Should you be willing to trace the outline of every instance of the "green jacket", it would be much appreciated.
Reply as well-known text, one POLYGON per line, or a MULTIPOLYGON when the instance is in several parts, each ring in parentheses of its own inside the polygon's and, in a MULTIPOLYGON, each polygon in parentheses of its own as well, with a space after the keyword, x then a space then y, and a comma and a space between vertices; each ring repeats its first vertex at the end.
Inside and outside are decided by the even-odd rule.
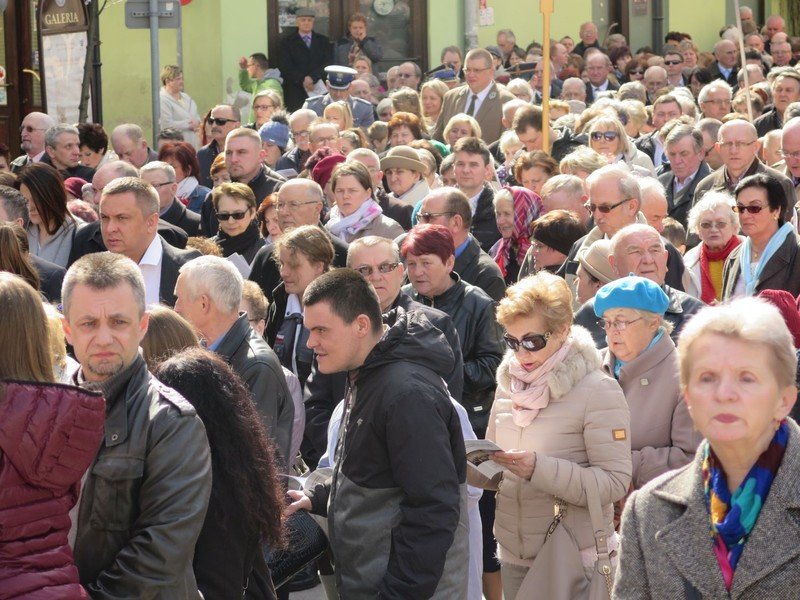
POLYGON ((280 72, 276 69, 269 69, 261 80, 251 79, 248 74, 246 69, 240 69, 239 76, 239 83, 241 90, 250 93, 254 96, 258 93, 265 90, 271 90, 277 93, 283 102, 283 89, 281 83, 280 72))

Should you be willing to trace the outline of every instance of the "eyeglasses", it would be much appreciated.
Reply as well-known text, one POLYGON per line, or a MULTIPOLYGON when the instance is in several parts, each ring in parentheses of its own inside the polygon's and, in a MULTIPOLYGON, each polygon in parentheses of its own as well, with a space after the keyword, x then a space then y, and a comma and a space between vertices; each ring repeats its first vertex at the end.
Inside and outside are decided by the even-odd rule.
POLYGON ((620 202, 610 205, 598 205, 587 202, 584 206, 588 211, 592 213, 596 211, 605 214, 610 213, 614 209, 631 199, 632 198, 628 198, 620 201, 620 202))
POLYGON ((730 225, 730 223, 726 221, 715 221, 717 222, 709 221, 705 221, 700 223, 700 228, 706 230, 715 229, 720 230, 730 225))
POLYGON ((704 156, 707 157, 708 157, 711 152, 716 148, 713 145, 707 149, 704 149, 704 156))
POLYGON ((47 129, 45 128, 36 128, 29 125, 23 125, 25 126, 20 126, 19 131, 21 133, 25 132, 30 133, 36 131, 44 131, 47 129))
POLYGON ((537 352, 543 349, 547 344, 551 335, 550 331, 543 334, 530 334, 525 336, 520 340, 517 339, 507 334, 504 335, 504 340, 508 348, 515 352, 519 350, 520 347, 530 352, 537 352))
POLYGON ((354 268, 355 270, 365 278, 371 276, 374 272, 376 270, 383 274, 387 274, 392 272, 399 266, 400 262, 392 262, 388 263, 382 263, 374 268, 369 265, 362 265, 354 268))
POLYGON ((607 141, 612 141, 616 140, 619 136, 618 132, 614 131, 609 131, 605 132, 591 132, 591 140, 598 141, 604 138, 607 141))
POLYGON ((633 74, 642 75, 644 74, 644 69, 633 69, 629 71, 629 74, 633 74))
POLYGON ((419 213, 418 212, 417 219, 420 223, 428 223, 433 219, 442 216, 452 216, 456 213, 449 211, 444 212, 433 213, 429 212, 419 213))
POLYGON ((533 241, 531 245, 531 249, 535 252, 540 252, 550 247, 538 241, 533 241))
POLYGON ((747 142, 739 141, 735 141, 723 142, 719 144, 722 149, 729 150, 735 148, 738 150, 742 149, 748 146, 750 146, 756 142, 755 140, 747 142))
POLYGON ((786 152, 782 150, 780 152, 779 150, 779 155, 785 159, 789 158, 791 159, 796 160, 800 159, 800 152, 786 152))
POLYGON ((296 132, 292 131, 290 135, 291 135, 292 139, 308 138, 309 134, 309 130, 305 130, 296 132))
POLYGON ((272 109, 276 108, 276 105, 272 104, 268 104, 270 105, 256 105, 252 108, 255 110, 265 110, 272 109))
POLYGON ((159 189, 165 186, 170 185, 174 182, 168 181, 167 182, 157 183, 151 183, 151 184, 154 188, 159 189))
POLYGON ((751 214, 757 214, 761 212, 766 207, 759 205, 750 205, 748 206, 737 203, 732 209, 737 213, 742 213, 747 212, 751 214))
POLYGON ((666 61, 665 59, 664 64, 670 66, 675 66, 680 64, 684 62, 681 60, 674 60, 666 61))
POLYGON ((219 118, 213 117, 209 117, 208 119, 208 123, 211 124, 215 124, 220 126, 224 126, 226 124, 230 122, 237 122, 237 120, 233 119, 219 118))
POLYGON ((629 321, 610 321, 605 319, 601 319, 596 322, 597 326, 601 328, 606 331, 612 328, 617 331, 620 332, 624 331, 629 325, 638 321, 642 320, 641 316, 640 318, 629 321))
POLYGON ((216 213, 217 219, 221 222, 229 221, 231 218, 237 221, 244 219, 249 213, 249 209, 245 211, 240 211, 229 213, 216 213))
POLYGON ((282 202, 278 202, 275 204, 276 210, 281 211, 279 210, 286 209, 292 211, 297 210, 300 206, 310 204, 315 204, 319 202, 318 200, 311 200, 313 201, 297 202, 299 201, 282 202))

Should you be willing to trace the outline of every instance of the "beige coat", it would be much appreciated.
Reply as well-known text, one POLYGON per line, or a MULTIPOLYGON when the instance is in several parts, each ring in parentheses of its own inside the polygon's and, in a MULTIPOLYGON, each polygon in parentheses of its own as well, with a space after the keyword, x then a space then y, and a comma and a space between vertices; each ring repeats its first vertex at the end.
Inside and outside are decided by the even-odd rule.
MULTIPOLYGON (((639 488, 659 475, 687 464, 691 461, 702 436, 695 430, 681 393, 679 383, 679 368, 676 348, 670 336, 664 334, 656 344, 622 367, 619 380, 630 408, 631 422, 631 440, 634 489, 639 488)), ((615 356, 607 348, 602 351, 605 371, 612 376, 615 362, 615 356)))
MULTIPOLYGON (((491 88, 481 104, 475 117, 481 128, 482 138, 488 145, 499 139, 504 130, 502 123, 502 107, 505 102, 515 99, 514 95, 496 83, 492 83, 491 88)), ((444 139, 444 131, 450 119, 457 114, 466 112, 471 94, 470 88, 465 84, 447 92, 443 99, 442 109, 432 135, 434 139, 447 143, 444 139)))
POLYGON ((622 392, 616 381, 602 372, 600 356, 589 333, 581 327, 573 326, 571 331, 572 347, 568 355, 550 374, 550 402, 526 428, 514 425, 511 412, 509 364, 511 353, 507 354, 497 371, 498 385, 486 435, 505 450, 520 449, 536 452, 535 470, 529 482, 506 471, 499 488, 494 529, 501 561, 529 567, 544 543, 545 534, 553 519, 555 497, 561 498, 568 504, 563 522, 572 532, 580 549, 595 547, 583 480, 588 477, 596 477, 608 535, 613 533, 613 503, 625 496, 629 486, 631 473, 630 448, 630 414, 622 392))

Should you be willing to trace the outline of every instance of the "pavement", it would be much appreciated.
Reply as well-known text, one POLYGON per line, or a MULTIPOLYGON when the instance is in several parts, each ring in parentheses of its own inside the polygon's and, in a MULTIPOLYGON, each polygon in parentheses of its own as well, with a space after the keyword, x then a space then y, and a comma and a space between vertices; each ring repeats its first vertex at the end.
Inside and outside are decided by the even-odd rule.
POLYGON ((290 594, 290 600, 326 600, 325 592, 321 584, 312 589, 299 592, 294 592, 290 594))

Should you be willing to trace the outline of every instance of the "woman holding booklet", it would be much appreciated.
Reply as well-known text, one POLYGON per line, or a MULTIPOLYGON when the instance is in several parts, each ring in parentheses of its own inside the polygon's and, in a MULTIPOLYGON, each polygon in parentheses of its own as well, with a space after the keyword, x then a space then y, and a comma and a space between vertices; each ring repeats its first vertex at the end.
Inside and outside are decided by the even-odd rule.
POLYGON ((613 522, 613 503, 626 495, 631 481, 630 420, 628 407, 618 383, 602 371, 600 355, 588 331, 572 324, 572 294, 563 279, 543 271, 509 287, 497 310, 498 321, 506 330, 505 340, 509 349, 497 372, 498 385, 486 437, 507 451, 494 453, 493 460, 504 468, 498 494, 495 528, 505 598, 532 597, 545 586, 547 598, 589 598, 589 585, 610 585, 610 569, 616 562, 617 537, 613 522), (605 577, 593 578, 599 554, 605 563, 605 577))

